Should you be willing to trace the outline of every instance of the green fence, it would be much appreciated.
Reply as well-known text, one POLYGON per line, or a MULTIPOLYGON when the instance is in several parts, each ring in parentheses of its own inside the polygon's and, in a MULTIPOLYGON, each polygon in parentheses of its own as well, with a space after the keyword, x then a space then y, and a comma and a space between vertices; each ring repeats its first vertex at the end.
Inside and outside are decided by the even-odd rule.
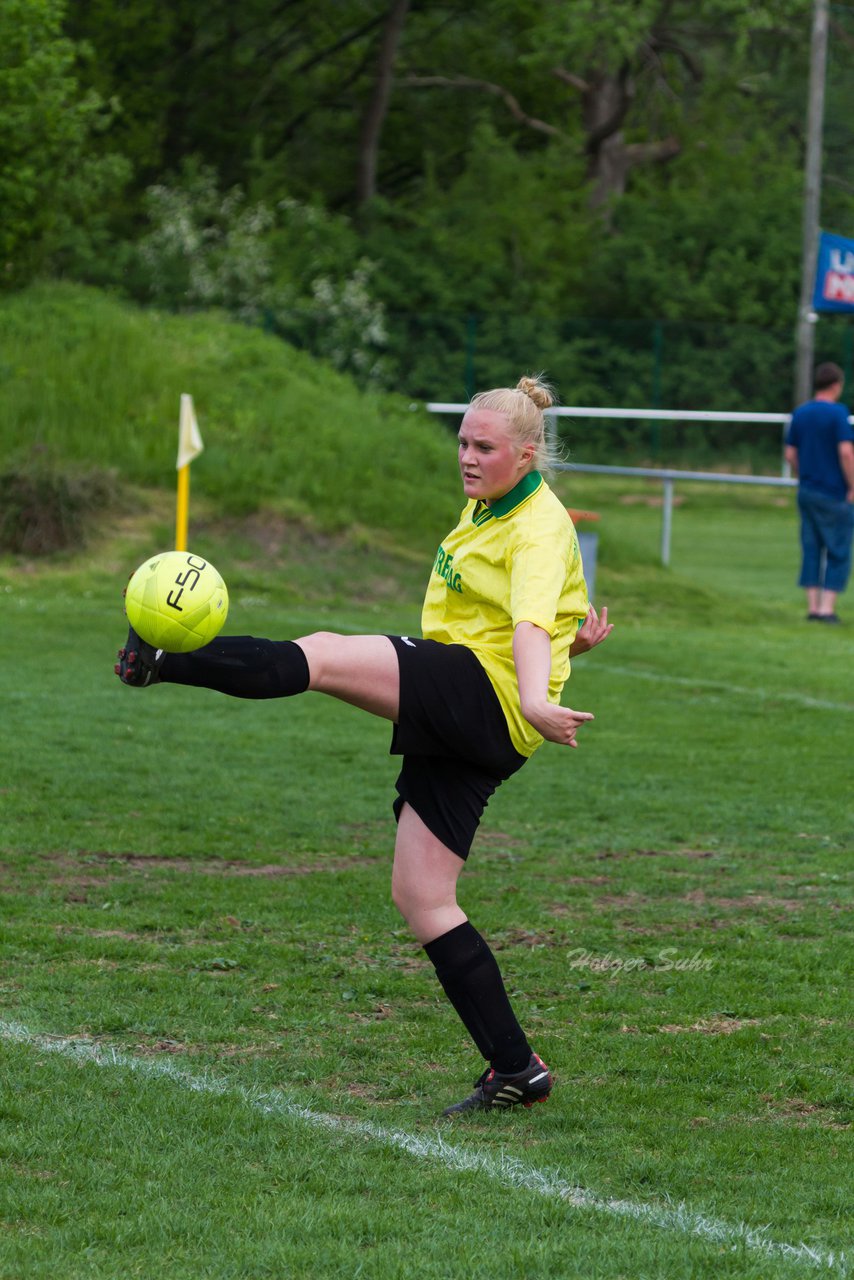
MULTIPOLYGON (((543 371, 555 382, 563 404, 788 413, 792 408, 795 350, 794 328, 767 329, 748 326, 660 320, 613 320, 509 315, 399 313, 388 315, 387 359, 394 374, 394 386, 416 400, 464 401, 480 388, 514 383, 522 372, 543 371)), ((731 465, 760 466, 780 452, 780 429, 733 423, 657 423, 652 420, 632 423, 609 422, 585 427, 585 458, 590 461, 625 460, 663 464, 714 464, 719 453, 731 465)), ((816 360, 833 360, 842 365, 854 394, 854 323, 849 317, 821 319, 816 333, 816 360)), ((573 426, 562 426, 571 448, 573 426)))

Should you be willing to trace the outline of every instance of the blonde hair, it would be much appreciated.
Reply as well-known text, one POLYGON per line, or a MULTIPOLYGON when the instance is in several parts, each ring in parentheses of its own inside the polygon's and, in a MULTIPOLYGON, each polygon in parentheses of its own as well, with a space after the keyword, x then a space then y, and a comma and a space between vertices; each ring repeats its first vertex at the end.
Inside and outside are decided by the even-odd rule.
POLYGON ((558 443, 547 435, 544 413, 556 403, 556 396, 552 387, 538 375, 533 377, 523 376, 514 388, 499 388, 477 394, 470 401, 469 408, 487 410, 499 413, 506 417, 518 446, 533 445, 532 469, 549 472, 563 459, 558 443))

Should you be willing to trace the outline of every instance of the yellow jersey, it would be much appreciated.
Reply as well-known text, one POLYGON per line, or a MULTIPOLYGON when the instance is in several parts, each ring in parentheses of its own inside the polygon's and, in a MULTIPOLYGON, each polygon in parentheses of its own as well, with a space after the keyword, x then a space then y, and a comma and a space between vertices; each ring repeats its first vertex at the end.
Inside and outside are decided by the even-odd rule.
POLYGON ((489 505, 471 499, 463 510, 457 527, 445 538, 436 555, 422 610, 422 636, 441 642, 465 645, 474 652, 489 676, 501 704, 515 748, 523 755, 530 756, 544 740, 522 716, 512 646, 515 627, 524 620, 536 624, 551 636, 551 668, 548 699, 557 704, 570 670, 569 648, 589 608, 577 535, 566 509, 536 470, 523 477, 511 491, 489 505))

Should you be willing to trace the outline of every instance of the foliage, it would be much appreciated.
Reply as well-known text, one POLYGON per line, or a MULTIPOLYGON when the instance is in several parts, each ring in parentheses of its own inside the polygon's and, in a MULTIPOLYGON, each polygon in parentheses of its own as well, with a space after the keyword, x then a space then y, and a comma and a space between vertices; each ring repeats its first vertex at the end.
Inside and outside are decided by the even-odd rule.
POLYGON ((125 159, 108 151, 98 158, 88 152, 91 138, 109 125, 110 111, 94 91, 79 89, 74 60, 81 51, 62 34, 63 0, 7 0, 0 8, 0 209, 0 286, 15 286, 27 281, 50 255, 61 251, 81 220, 99 221, 102 202, 123 183, 130 167, 125 159))
POLYGON ((223 307, 245 320, 257 321, 261 317, 270 285, 270 252, 263 235, 273 225, 273 215, 263 204, 249 206, 240 187, 223 194, 218 189, 214 172, 206 167, 187 166, 180 185, 157 184, 146 189, 144 206, 150 226, 138 243, 141 272, 148 299, 159 306, 175 308, 223 307))
POLYGON ((277 286, 266 313, 265 322, 287 340, 332 363, 335 368, 350 373, 362 384, 388 385, 388 367, 383 353, 388 341, 384 304, 375 287, 376 262, 362 252, 362 244, 346 218, 328 213, 321 205, 286 197, 276 203, 276 230, 270 240, 277 286))
MULTIPOLYGON (((71 208, 73 179, 88 199, 117 152, 133 172, 125 192, 91 199, 49 236, 32 238, 33 262, 170 308, 221 306, 370 383, 398 388, 413 397, 460 396, 487 382, 506 381, 522 366, 547 368, 561 387, 584 388, 587 401, 754 404, 764 383, 776 408, 789 408, 801 247, 801 197, 810 17, 809 0, 709 0, 660 4, 650 0, 449 0, 410 6, 391 77, 391 92, 379 139, 376 198, 357 196, 366 107, 374 96, 389 5, 370 0, 248 0, 244 2, 66 0, 64 44, 50 45, 58 79, 91 125, 59 163, 52 151, 46 163, 60 177, 46 204, 71 208)), ((854 232, 854 194, 845 166, 851 140, 854 28, 848 11, 834 6, 827 88, 825 222, 842 233, 854 232)), ((849 366, 842 323, 824 325, 849 366)), ((59 14, 58 0, 38 0, 32 11, 59 14)))
POLYGON ((381 380, 383 366, 380 352, 386 340, 382 305, 371 295, 370 282, 375 265, 367 258, 355 260, 347 236, 336 235, 335 220, 320 209, 286 197, 272 208, 261 201, 251 204, 239 185, 222 194, 212 169, 189 163, 175 185, 156 184, 145 191, 144 206, 150 225, 137 244, 135 270, 124 286, 136 295, 157 305, 182 310, 218 306, 247 323, 261 324, 366 382, 381 380))
POLYGON ((95 517, 116 502, 117 484, 115 471, 94 467, 64 468, 49 458, 43 450, 36 449, 20 461, 10 460, 0 470, 0 550, 38 556, 80 547, 85 541, 95 517))

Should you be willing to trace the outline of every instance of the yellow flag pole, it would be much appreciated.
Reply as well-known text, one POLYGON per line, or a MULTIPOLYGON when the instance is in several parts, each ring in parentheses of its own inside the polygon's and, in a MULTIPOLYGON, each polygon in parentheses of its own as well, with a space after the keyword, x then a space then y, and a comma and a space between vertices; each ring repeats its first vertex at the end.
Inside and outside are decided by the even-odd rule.
POLYGON ((177 499, 175 549, 181 551, 187 551, 190 476, 190 464, 188 463, 177 469, 178 484, 177 489, 177 499))
POLYGON ((180 398, 179 443, 176 467, 178 476, 175 544, 178 551, 187 551, 190 479, 190 463, 204 448, 196 419, 191 395, 185 393, 180 398))

